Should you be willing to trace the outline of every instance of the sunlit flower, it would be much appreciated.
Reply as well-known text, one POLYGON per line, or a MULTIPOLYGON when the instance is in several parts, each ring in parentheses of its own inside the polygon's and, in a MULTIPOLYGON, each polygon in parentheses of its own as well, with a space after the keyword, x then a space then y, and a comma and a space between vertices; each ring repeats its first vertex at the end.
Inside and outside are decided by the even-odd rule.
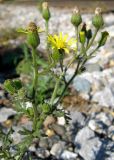
POLYGON ((52 49, 64 50, 66 53, 69 53, 70 49, 76 50, 76 46, 75 48, 76 44, 76 40, 72 38, 70 39, 68 39, 68 34, 67 34, 63 36, 63 35, 60 31, 60 34, 58 35, 55 34, 54 36, 50 35, 48 36, 48 40, 51 45, 52 49))

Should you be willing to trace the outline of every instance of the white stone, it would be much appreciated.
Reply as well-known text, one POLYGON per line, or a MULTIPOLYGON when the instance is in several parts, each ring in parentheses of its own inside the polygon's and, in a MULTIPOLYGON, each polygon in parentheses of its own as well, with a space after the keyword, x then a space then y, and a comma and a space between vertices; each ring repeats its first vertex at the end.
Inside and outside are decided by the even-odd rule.
POLYGON ((94 132, 90 129, 87 127, 85 127, 81 129, 78 133, 75 138, 75 143, 77 151, 78 152, 80 156, 84 158, 84 160, 95 160, 97 155, 99 152, 100 148, 102 144, 98 138, 96 137, 95 136, 94 132))
POLYGON ((64 150, 60 157, 61 158, 64 160, 76 160, 77 154, 67 150, 64 150))
POLYGON ((66 122, 65 123, 65 118, 63 117, 59 117, 57 118, 57 122, 59 125, 63 125, 64 126, 66 122))
POLYGON ((65 143, 60 141, 60 142, 54 144, 51 149, 50 153, 58 158, 60 157, 60 155, 64 149, 65 147, 65 143))
POLYGON ((14 110, 10 108, 4 108, 6 107, 0 109, 0 123, 1 123, 7 120, 8 118, 9 117, 16 114, 16 110, 15 112, 14 110))
POLYGON ((105 87, 102 91, 96 92, 93 96, 92 101, 94 102, 98 102, 99 104, 100 105, 106 107, 113 107, 114 109, 114 97, 109 87, 105 87))

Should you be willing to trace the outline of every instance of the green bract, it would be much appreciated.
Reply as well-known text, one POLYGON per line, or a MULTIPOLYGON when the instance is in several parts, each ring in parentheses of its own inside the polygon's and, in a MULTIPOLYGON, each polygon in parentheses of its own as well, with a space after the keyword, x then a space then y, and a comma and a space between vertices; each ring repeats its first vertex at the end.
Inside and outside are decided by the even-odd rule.
POLYGON ((95 16, 93 17, 92 22, 96 29, 99 29, 103 27, 104 23, 104 21, 101 13, 101 9, 100 8, 96 8, 95 12, 95 16))
POLYGON ((28 31, 27 36, 27 41, 28 45, 34 48, 36 48, 40 43, 40 39, 38 34, 37 27, 35 23, 31 22, 28 26, 27 31, 28 31))
POLYGON ((49 20, 51 16, 48 6, 48 3, 46 2, 45 1, 42 5, 42 14, 43 18, 47 21, 49 21, 49 20))
POLYGON ((81 24, 82 20, 81 14, 80 14, 78 9, 76 7, 76 10, 75 8, 71 17, 71 23, 76 27, 77 27, 81 24))

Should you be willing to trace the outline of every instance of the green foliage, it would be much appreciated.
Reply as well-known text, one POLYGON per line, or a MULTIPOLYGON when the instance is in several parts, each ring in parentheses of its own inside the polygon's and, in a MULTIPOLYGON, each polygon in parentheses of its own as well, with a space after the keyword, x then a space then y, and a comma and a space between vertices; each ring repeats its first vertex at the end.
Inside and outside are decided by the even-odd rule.
POLYGON ((101 33, 101 38, 99 42, 98 47, 104 46, 106 42, 109 35, 110 34, 106 31, 105 31, 101 33))

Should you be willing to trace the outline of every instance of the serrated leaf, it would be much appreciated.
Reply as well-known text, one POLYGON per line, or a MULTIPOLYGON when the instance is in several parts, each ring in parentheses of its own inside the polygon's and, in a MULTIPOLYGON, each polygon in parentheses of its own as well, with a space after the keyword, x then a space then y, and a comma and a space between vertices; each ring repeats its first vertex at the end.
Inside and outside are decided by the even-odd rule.
POLYGON ((106 42, 109 35, 110 34, 106 31, 105 31, 101 33, 101 38, 98 44, 98 48, 105 45, 106 42))
POLYGON ((6 80, 4 83, 4 87, 8 93, 9 91, 10 94, 14 94, 16 90, 15 89, 12 84, 12 81, 10 80, 6 80))

